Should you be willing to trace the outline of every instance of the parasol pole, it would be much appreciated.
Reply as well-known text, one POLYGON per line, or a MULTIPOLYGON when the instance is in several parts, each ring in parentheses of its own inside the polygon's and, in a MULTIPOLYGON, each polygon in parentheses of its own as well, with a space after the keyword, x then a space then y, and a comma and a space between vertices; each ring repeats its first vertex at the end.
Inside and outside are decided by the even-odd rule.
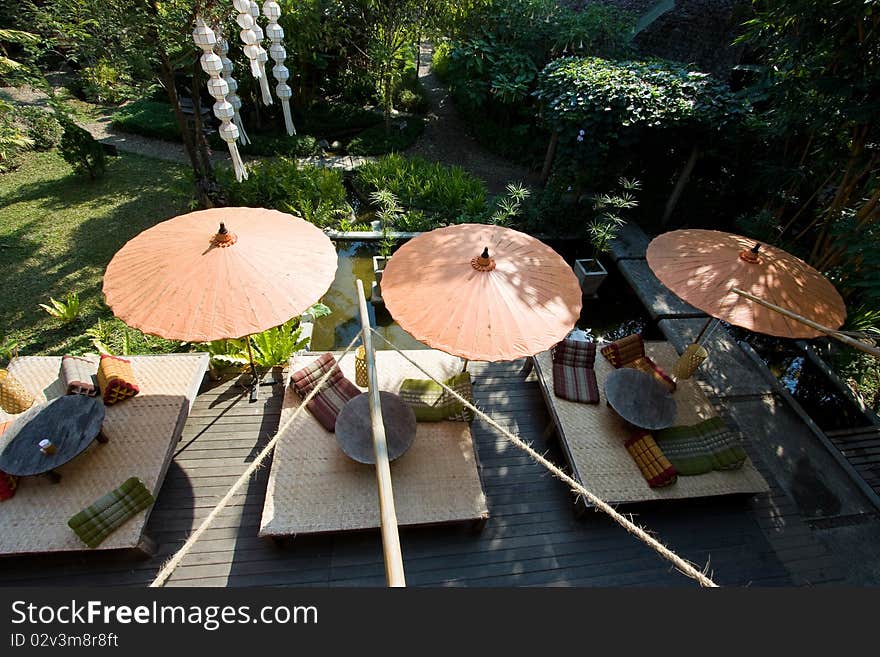
POLYGON ((253 403, 257 401, 258 393, 258 379, 253 356, 250 340, 250 336, 246 336, 246 341, 252 378, 252 383, 250 393, 249 401, 253 403))
POLYGON ((792 319, 808 326, 826 335, 871 355, 876 358, 880 358, 880 349, 867 345, 844 334, 834 329, 822 325, 798 314, 753 295, 738 288, 734 287, 732 291, 739 295, 792 319))
POLYGON ((395 508, 385 432, 382 415, 370 324, 362 281, 358 279, 356 284, 357 288, 362 329, 362 339, 367 367, 370 401, 370 415, 372 428, 382 535, 387 584, 392 587, 405 587, 405 577, 395 508))

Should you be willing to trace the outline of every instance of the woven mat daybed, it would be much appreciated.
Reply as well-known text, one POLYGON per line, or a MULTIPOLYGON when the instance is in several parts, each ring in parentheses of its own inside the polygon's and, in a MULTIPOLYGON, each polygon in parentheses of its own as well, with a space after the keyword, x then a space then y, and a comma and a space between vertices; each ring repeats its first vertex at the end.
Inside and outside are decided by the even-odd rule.
MULTIPOLYGON (((572 402, 555 397, 551 353, 547 351, 534 356, 535 370, 547 404, 556 425, 561 445, 576 478, 589 490, 607 502, 618 503, 711 496, 728 494, 765 492, 769 490, 767 483, 749 460, 738 470, 717 471, 695 476, 679 476, 676 483, 662 488, 650 488, 623 444, 625 440, 634 435, 633 430, 607 406, 604 389, 605 379, 614 369, 602 355, 596 355, 595 368, 601 398, 599 404, 594 405, 572 402)), ((717 415, 694 379, 679 381, 674 395, 677 409, 675 425, 693 424, 717 415)), ((647 353, 665 372, 671 372, 678 355, 673 346, 664 342, 646 342, 647 353)))
MULTIPOLYGON (((105 444, 94 443, 82 454, 57 470, 61 477, 60 483, 53 483, 46 475, 21 478, 15 497, 0 503, 0 554, 13 554, 89 550, 66 524, 69 518, 131 477, 138 477, 155 497, 159 492, 176 445, 208 365, 208 354, 173 354, 130 357, 133 372, 141 391, 137 396, 107 407, 102 431, 110 440, 105 444)), ((61 357, 21 357, 13 360, 8 369, 40 402, 62 396, 64 391, 58 376, 61 357)), ((96 548, 101 550, 138 547, 150 512, 150 507, 131 518, 96 548)), ((0 411, 0 423, 15 418, 0 411)), ((5 445, 0 435, 0 448, 5 445)))
MULTIPOLYGON (((280 437, 274 451, 259 536, 279 536, 376 528, 380 525, 375 467, 354 462, 341 451, 333 434, 325 430, 308 411, 304 411, 280 437)), ((407 526, 485 520, 489 514, 480 478, 479 467, 469 423, 445 421, 430 423, 418 423, 416 436, 410 449, 390 465, 398 525, 407 526)), ((426 378, 421 372, 393 351, 377 351, 376 366, 380 389, 397 393, 403 378, 426 378)), ((404 353, 442 381, 462 370, 462 360, 437 351, 413 350, 404 353)), ((291 385, 286 387, 280 422, 282 428, 301 402, 291 385)), ((339 361, 343 373, 354 383, 354 352, 339 361)), ((291 359, 290 371, 294 372, 315 359, 320 354, 305 354, 291 359)))

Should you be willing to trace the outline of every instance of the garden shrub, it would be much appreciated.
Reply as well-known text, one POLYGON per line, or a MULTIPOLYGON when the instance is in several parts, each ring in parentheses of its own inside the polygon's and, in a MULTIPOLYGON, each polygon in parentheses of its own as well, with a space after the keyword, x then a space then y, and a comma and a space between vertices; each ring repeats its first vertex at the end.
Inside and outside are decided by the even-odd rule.
POLYGON ((390 129, 386 130, 384 122, 376 125, 363 131, 348 144, 347 152, 353 155, 378 155, 406 150, 416 142, 423 131, 425 122, 421 116, 411 115, 393 120, 390 129))
POLYGON ((113 114, 112 123, 113 127, 122 131, 147 137, 171 141, 181 141, 181 136, 174 110, 169 103, 141 99, 129 103, 122 107, 113 114))
POLYGON ((32 145, 32 140, 23 131, 15 120, 15 106, 0 100, 0 173, 12 170, 18 166, 18 153, 32 145))
POLYGON ((18 110, 18 115, 26 126, 28 136, 33 142, 33 149, 41 151, 45 151, 57 146, 60 142, 63 131, 62 126, 51 110, 37 107, 23 107, 18 110))
POLYGON ((634 15, 606 5, 592 3, 579 12, 560 6, 553 0, 512 0, 504 3, 493 3, 472 13, 466 34, 473 35, 444 44, 435 53, 441 76, 449 86, 455 100, 472 125, 474 135, 486 146, 506 156, 529 162, 540 159, 541 141, 534 139, 536 104, 531 94, 537 82, 539 72, 548 62, 564 53, 590 54, 616 57, 628 54, 630 37, 635 21, 634 15))
POLYGON ((135 96, 137 92, 133 86, 131 78, 124 72, 105 59, 100 59, 94 64, 81 70, 77 80, 80 91, 86 100, 91 102, 114 105, 135 96))
POLYGON ((348 217, 352 210, 348 203, 341 173, 332 169, 298 164, 295 160, 282 157, 276 160, 269 160, 247 164, 248 179, 237 183, 233 172, 229 166, 218 167, 216 172, 218 182, 225 191, 230 205, 248 207, 265 207, 297 215, 322 228, 334 225, 342 217, 348 217))
POLYGON ((91 134, 68 119, 62 120, 63 132, 59 147, 59 151, 66 162, 71 165, 77 174, 88 174, 92 180, 104 174, 106 167, 106 157, 102 146, 91 134))
MULTIPOLYGON (((239 151, 244 155, 269 156, 305 157, 314 155, 318 152, 317 141, 314 137, 307 135, 267 134, 248 132, 249 143, 245 145, 238 144, 239 151)), ((223 150, 227 148, 226 144, 220 137, 218 133, 212 133, 209 138, 210 145, 217 150, 223 150)))
POLYGON ((432 60, 432 69, 435 75, 443 82, 448 82, 449 78, 450 59, 454 48, 451 42, 444 41, 435 45, 432 60))
POLYGON ((315 102, 301 112, 296 112, 294 117, 298 132, 301 132, 329 140, 335 139, 354 134, 376 125, 383 120, 382 114, 378 112, 347 103, 335 102, 315 102))
POLYGON ((409 158, 396 154, 391 154, 377 160, 366 163, 357 169, 355 176, 355 185, 359 192, 366 197, 379 190, 386 190, 393 194, 404 207, 438 214, 450 220, 454 220, 463 215, 473 216, 483 214, 486 209, 487 190, 483 182, 460 167, 433 163, 418 157, 409 158))
POLYGON ((719 130, 745 113, 746 105, 732 93, 727 85, 708 74, 691 71, 684 65, 662 60, 636 61, 612 61, 594 57, 565 57, 553 61, 541 72, 539 86, 533 95, 542 102, 542 114, 545 121, 557 128, 584 130, 585 139, 592 140, 620 136, 639 128, 662 129, 699 126, 719 130))
POLYGON ((594 57, 580 58, 568 57, 554 60, 542 71, 535 96, 541 103, 541 115, 544 125, 558 135, 557 163, 562 187, 572 187, 575 195, 594 193, 621 175, 634 175, 648 182, 646 193, 649 209, 659 216, 663 213, 662 204, 674 186, 673 177, 698 145, 704 150, 719 149, 735 135, 741 120, 748 112, 747 104, 729 90, 727 85, 704 73, 690 71, 686 66, 662 60, 636 61, 612 61, 594 57), (626 172, 635 163, 639 170, 626 172))

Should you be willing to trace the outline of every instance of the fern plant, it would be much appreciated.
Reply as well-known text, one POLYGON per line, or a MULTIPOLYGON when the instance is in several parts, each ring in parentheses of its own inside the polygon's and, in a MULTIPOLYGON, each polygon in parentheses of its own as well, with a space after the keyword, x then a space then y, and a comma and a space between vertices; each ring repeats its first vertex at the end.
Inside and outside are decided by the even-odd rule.
POLYGON ((80 310, 80 300, 77 292, 69 292, 66 296, 64 301, 60 301, 50 297, 50 304, 39 304, 49 315, 61 321, 62 323, 67 324, 74 322, 79 318, 80 310))
MULTIPOLYGON (((254 350, 254 360, 256 365, 263 368, 280 367, 284 366, 294 354, 304 348, 308 343, 308 339, 301 336, 301 317, 295 317, 286 323, 250 337, 254 350)), ((304 314, 309 315, 316 319, 328 315, 331 311, 326 305, 318 303, 309 308, 304 314)))

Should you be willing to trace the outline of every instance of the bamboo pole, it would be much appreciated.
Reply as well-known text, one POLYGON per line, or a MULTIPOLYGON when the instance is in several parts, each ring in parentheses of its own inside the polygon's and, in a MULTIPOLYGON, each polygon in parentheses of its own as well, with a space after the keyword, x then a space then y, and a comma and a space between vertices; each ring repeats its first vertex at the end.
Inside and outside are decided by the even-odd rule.
POLYGON ((808 326, 850 346, 869 354, 880 360, 880 349, 868 345, 860 341, 854 339, 838 331, 822 325, 798 314, 755 296, 738 288, 733 287, 732 291, 743 297, 748 299, 808 326))
POLYGON ((356 282, 362 329, 362 341, 364 346, 368 377, 368 387, 370 398, 370 414, 372 427, 382 537, 387 582, 390 587, 405 587, 405 577, 396 516, 384 425, 382 416, 369 317, 362 282, 359 278, 356 282))

